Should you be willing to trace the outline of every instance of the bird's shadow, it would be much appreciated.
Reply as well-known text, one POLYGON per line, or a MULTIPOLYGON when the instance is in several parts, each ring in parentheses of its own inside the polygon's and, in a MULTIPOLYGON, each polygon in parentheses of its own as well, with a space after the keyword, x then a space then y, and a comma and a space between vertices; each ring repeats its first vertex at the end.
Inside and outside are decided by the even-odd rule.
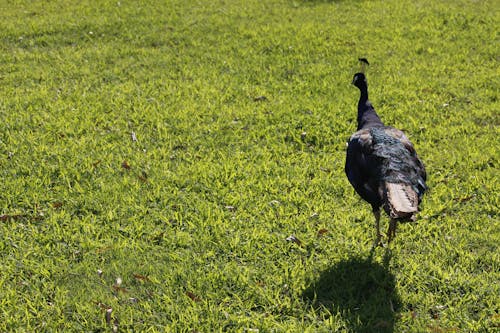
POLYGON ((393 332, 398 310, 401 304, 399 296, 396 290, 394 275, 389 271, 388 266, 391 253, 387 251, 382 264, 373 261, 371 254, 368 258, 357 257, 338 262, 321 273, 319 279, 313 281, 303 294, 304 299, 311 304, 318 311, 328 311, 333 314, 338 313, 347 324, 349 331, 356 332, 393 332))

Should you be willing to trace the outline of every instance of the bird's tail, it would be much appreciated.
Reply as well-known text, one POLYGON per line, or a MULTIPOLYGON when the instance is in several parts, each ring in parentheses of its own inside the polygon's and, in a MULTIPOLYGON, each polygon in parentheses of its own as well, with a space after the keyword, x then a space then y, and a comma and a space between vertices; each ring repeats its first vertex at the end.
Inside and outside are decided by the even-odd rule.
POLYGON ((384 182, 384 191, 383 195, 384 201, 384 208, 390 218, 415 221, 415 215, 418 211, 418 195, 412 187, 411 185, 402 183, 396 183, 384 182))

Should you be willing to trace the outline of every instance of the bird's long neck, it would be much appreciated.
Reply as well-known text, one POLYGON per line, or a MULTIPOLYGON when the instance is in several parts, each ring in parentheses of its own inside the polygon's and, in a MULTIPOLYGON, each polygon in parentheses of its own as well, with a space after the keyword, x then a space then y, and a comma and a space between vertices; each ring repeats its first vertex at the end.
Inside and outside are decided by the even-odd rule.
POLYGON ((358 126, 358 130, 365 128, 377 126, 382 126, 384 125, 379 117, 376 112, 368 98, 368 90, 367 86, 359 87, 360 91, 360 98, 358 104, 358 114, 357 118, 358 126))

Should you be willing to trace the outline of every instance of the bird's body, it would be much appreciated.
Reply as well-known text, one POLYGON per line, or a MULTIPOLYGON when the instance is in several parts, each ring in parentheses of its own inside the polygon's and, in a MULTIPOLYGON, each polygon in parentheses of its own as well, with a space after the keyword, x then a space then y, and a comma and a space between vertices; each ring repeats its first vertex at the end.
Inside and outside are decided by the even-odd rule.
POLYGON ((389 241, 395 236, 396 221, 413 221, 418 210, 418 206, 426 189, 426 171, 412 144, 402 131, 383 124, 369 100, 366 79, 363 73, 357 73, 354 77, 353 83, 359 88, 361 93, 358 105, 357 130, 349 139, 346 158, 345 171, 348 179, 358 194, 366 201, 371 204, 376 220, 377 236, 377 245, 381 237, 379 229, 380 207, 384 208, 391 220, 388 233, 389 241))

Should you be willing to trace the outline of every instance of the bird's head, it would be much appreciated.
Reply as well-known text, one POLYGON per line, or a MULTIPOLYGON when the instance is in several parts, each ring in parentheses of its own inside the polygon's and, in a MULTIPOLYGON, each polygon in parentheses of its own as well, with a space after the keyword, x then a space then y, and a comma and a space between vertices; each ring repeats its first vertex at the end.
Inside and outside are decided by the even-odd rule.
POLYGON ((352 84, 361 89, 362 88, 367 86, 367 82, 366 77, 364 73, 358 72, 360 73, 356 73, 353 78, 352 84))
POLYGON ((352 83, 354 85, 360 89, 368 87, 367 86, 367 82, 366 77, 364 73, 366 69, 369 64, 368 60, 365 58, 360 58, 358 59, 361 68, 359 72, 354 75, 352 83))

